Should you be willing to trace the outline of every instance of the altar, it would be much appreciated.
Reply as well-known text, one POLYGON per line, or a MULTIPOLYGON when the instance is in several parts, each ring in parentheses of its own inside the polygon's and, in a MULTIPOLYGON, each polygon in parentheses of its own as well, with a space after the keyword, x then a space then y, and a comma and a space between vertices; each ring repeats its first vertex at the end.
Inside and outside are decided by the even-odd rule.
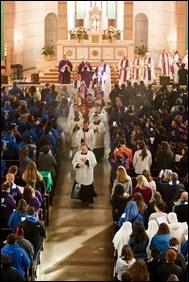
POLYGON ((95 43, 93 37, 92 40, 87 40, 83 39, 82 41, 78 42, 79 41, 74 39, 72 40, 59 40, 57 43, 57 60, 60 61, 65 53, 69 59, 72 63, 79 64, 82 60, 82 56, 84 53, 87 57, 87 59, 90 63, 95 64, 101 60, 103 60, 111 65, 115 64, 122 59, 125 54, 130 60, 133 58, 134 49, 134 45, 133 41, 129 40, 114 40, 111 42, 107 40, 103 40, 99 43, 95 43))
POLYGON ((133 40, 123 40, 123 30, 121 30, 119 24, 117 27, 117 23, 108 21, 110 19, 115 19, 115 15, 109 15, 109 19, 107 16, 108 11, 113 10, 109 8, 106 14, 98 5, 97 1, 94 1, 90 10, 89 10, 86 18, 79 23, 81 24, 76 27, 73 26, 68 32, 68 39, 59 39, 57 42, 57 59, 58 61, 62 60, 64 53, 70 61, 75 65, 78 65, 82 60, 84 54, 86 55, 87 59, 91 64, 93 66, 98 66, 100 60, 104 60, 106 62, 111 66, 117 65, 117 64, 125 55, 131 60, 133 59, 134 49, 134 44, 133 40))

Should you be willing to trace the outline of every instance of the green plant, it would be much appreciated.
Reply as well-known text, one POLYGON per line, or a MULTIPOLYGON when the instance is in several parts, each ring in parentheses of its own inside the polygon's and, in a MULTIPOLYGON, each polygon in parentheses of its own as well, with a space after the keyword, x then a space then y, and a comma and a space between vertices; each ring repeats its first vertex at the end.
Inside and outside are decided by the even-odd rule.
POLYGON ((144 56, 148 51, 148 50, 147 46, 143 45, 139 46, 136 46, 135 49, 134 53, 139 55, 144 56))
POLYGON ((55 54, 54 45, 46 45, 48 46, 44 46, 41 50, 41 55, 49 55, 54 56, 55 54))

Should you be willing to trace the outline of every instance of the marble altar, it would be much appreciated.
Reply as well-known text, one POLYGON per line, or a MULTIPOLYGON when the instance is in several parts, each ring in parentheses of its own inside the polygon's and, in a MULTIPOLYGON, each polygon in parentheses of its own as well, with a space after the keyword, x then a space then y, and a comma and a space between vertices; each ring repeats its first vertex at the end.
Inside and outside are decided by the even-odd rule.
POLYGON ((83 39, 78 42, 78 39, 62 40, 57 41, 57 59, 58 61, 62 59, 63 54, 66 54, 67 56, 73 63, 77 63, 81 62, 82 57, 83 53, 87 55, 88 60, 91 63, 95 63, 102 59, 110 64, 115 64, 125 55, 127 55, 129 59, 133 58, 134 49, 134 45, 133 41, 129 40, 122 40, 124 41, 114 39, 111 43, 109 40, 102 40, 102 38, 97 35, 93 35, 90 39, 92 40, 87 40, 83 39))

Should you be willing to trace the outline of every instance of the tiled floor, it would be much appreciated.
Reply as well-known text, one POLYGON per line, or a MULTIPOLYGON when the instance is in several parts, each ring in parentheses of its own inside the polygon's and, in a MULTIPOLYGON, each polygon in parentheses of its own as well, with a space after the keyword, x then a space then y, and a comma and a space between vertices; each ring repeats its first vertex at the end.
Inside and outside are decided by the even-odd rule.
POLYGON ((70 193, 73 182, 75 174, 69 157, 69 148, 65 148, 62 158, 62 164, 59 170, 59 176, 56 194, 50 216, 50 225, 48 228, 48 233, 41 259, 41 263, 38 270, 38 281, 113 281, 113 250, 112 246, 113 230, 111 212, 111 207, 109 203, 109 175, 110 167, 106 160, 96 166, 95 171, 95 188, 98 196, 95 200, 93 207, 83 207, 79 200, 70 200, 70 193))

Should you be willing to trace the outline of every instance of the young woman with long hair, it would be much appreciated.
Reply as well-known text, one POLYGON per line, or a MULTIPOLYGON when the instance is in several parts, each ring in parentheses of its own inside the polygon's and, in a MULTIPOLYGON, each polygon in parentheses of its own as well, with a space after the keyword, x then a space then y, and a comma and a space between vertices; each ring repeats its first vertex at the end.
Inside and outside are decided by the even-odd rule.
POLYGON ((148 205, 149 217, 150 215, 150 214, 155 212, 156 211, 155 208, 155 204, 161 202, 163 202, 162 195, 159 193, 161 192, 155 191, 153 195, 152 196, 151 200, 150 200, 148 205))
POLYGON ((115 269, 117 276, 118 281, 122 281, 121 276, 123 272, 128 270, 133 264, 136 260, 134 257, 131 247, 127 244, 122 247, 122 250, 120 258, 119 256, 116 262, 116 269, 115 269))
POLYGON ((136 187, 133 189, 132 194, 133 196, 136 193, 140 193, 142 196, 146 205, 148 205, 148 204, 152 197, 152 190, 149 186, 148 182, 145 176, 143 175, 138 175, 136 178, 137 182, 136 187))
POLYGON ((27 205, 28 205, 25 199, 20 199, 18 202, 17 208, 16 209, 11 215, 9 219, 8 224, 9 227, 14 229, 15 230, 17 225, 21 222, 22 218, 26 218, 27 214, 27 205))
POLYGON ((33 161, 29 158, 28 154, 29 156, 29 151, 28 147, 22 147, 21 149, 20 147, 19 154, 19 176, 22 176, 22 174, 25 170, 26 169, 28 164, 32 162, 33 161))
POLYGON ((133 167, 136 174, 142 174, 144 170, 150 170, 150 168, 152 164, 152 156, 151 152, 147 149, 145 142, 143 140, 139 140, 137 145, 138 149, 134 154, 133 159, 133 167))
POLYGON ((134 254, 134 256, 138 261, 138 259, 142 259, 147 260, 147 253, 146 249, 148 245, 149 241, 149 238, 146 232, 143 222, 136 222, 133 227, 133 231, 130 236, 129 243, 134 254))
POLYGON ((35 162, 30 162, 27 166, 26 170, 24 171, 22 175, 22 179, 24 180, 27 185, 28 183, 31 179, 35 181, 36 187, 36 189, 40 191, 42 195, 43 194, 44 194, 46 190, 45 184, 42 176, 37 169, 37 166, 35 162))
POLYGON ((166 252, 169 248, 169 241, 172 237, 170 233, 170 230, 168 224, 164 223, 161 223, 157 232, 156 235, 153 236, 151 240, 150 246, 150 250, 151 250, 155 247, 158 247, 162 253, 166 252))
POLYGON ((152 176, 150 171, 145 169, 143 172, 143 174, 146 178, 148 182, 149 188, 150 186, 154 195, 154 191, 155 192, 157 188, 156 183, 152 176))
POLYGON ((35 195, 35 191, 32 186, 31 186, 27 184, 24 188, 23 195, 22 194, 22 199, 24 199, 26 201, 28 206, 30 206, 34 207, 35 211, 35 214, 38 218, 40 208, 41 206, 41 204, 39 200, 35 195))
POLYGON ((146 205, 142 196, 141 193, 135 193, 133 197, 132 196, 132 200, 136 202, 138 209, 138 213, 142 216, 143 220, 143 222, 146 228, 147 228, 148 218, 149 217, 148 212, 148 206, 146 205))
POLYGON ((118 183, 123 185, 124 187, 124 194, 125 194, 124 196, 128 198, 131 196, 132 190, 132 180, 130 176, 128 175, 126 170, 125 167, 121 166, 118 166, 116 173, 116 178, 113 183, 112 191, 111 196, 111 198, 114 192, 115 187, 118 183))
POLYGON ((156 153, 156 169, 158 174, 161 170, 169 169, 172 170, 173 168, 174 159, 174 155, 171 149, 170 144, 166 141, 162 141, 161 145, 161 149, 156 153))
POLYGON ((144 135, 142 130, 139 126, 135 125, 133 126, 133 130, 131 134, 131 142, 132 146, 137 145, 138 142, 141 138, 141 136, 145 136, 144 135))
POLYGON ((123 213, 125 208, 128 201, 128 200, 124 195, 124 188, 123 184, 119 183, 115 186, 114 192, 111 198, 110 202, 112 206, 112 216, 114 221, 118 221, 118 220, 123 213))
POLYGON ((131 275, 132 279, 132 281, 150 281, 148 269, 146 263, 143 259, 138 259, 128 270, 127 272, 131 275))

